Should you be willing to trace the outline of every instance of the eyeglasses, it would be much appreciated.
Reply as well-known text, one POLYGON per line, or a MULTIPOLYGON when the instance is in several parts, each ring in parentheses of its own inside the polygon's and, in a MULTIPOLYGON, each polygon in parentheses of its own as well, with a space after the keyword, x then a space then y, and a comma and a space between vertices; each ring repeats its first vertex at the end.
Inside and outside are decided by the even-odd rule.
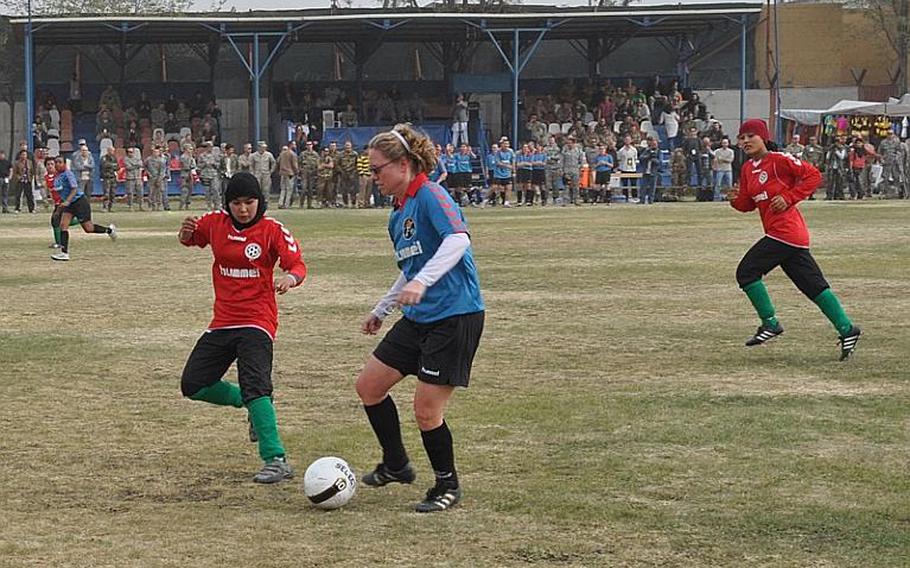
POLYGON ((369 169, 373 175, 378 175, 382 170, 382 169, 396 161, 397 160, 390 160, 385 163, 378 166, 370 166, 369 169))

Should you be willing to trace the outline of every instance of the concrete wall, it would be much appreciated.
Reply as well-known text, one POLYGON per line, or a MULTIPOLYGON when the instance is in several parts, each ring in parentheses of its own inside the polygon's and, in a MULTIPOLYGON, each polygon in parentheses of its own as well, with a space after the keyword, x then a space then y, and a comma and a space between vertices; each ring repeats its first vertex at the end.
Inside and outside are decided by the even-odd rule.
POLYGON ((12 139, 10 135, 10 106, 5 102, 0 102, 0 149, 6 152, 9 157, 12 148, 18 148, 18 142, 24 138, 25 127, 24 122, 25 108, 24 104, 18 103, 15 105, 14 128, 12 139))
MULTIPOLYGON (((857 99, 857 87, 836 87, 834 88, 797 88, 781 90, 782 108, 805 109, 825 109, 844 99, 857 99)), ((734 133, 738 130, 740 94, 738 90, 701 90, 698 95, 708 108, 710 113, 724 125, 725 132, 734 133)), ((770 91, 766 89, 751 89, 746 91, 746 118, 758 118, 769 119, 770 99, 770 91)))

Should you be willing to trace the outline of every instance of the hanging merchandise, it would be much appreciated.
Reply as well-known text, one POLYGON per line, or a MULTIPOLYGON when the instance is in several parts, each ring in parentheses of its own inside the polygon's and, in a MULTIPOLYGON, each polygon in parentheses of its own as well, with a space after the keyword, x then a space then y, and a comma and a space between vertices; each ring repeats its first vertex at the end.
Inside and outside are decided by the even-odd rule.
POLYGON ((850 127, 849 134, 854 137, 859 136, 867 140, 872 132, 873 119, 869 116, 852 116, 849 121, 850 127))
POLYGON ((850 129, 850 125, 847 117, 843 115, 836 117, 836 135, 844 135, 848 134, 850 129))
POLYGON ((890 118, 887 116, 876 116, 874 122, 874 126, 873 135, 882 139, 887 137, 891 131, 892 125, 890 118))

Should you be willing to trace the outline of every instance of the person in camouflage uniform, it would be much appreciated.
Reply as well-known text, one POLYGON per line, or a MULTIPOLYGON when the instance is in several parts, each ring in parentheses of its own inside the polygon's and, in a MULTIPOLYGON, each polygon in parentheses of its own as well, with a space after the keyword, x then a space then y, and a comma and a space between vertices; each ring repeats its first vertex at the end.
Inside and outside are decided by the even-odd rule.
POLYGON ((165 210, 169 209, 166 196, 168 167, 167 160, 163 154, 160 147, 156 146, 152 149, 152 154, 145 160, 145 168, 148 175, 149 193, 149 206, 152 211, 158 211, 162 206, 165 210))
POLYGON ((300 206, 303 207, 305 197, 307 209, 312 209, 312 201, 316 191, 316 175, 317 169, 320 159, 319 153, 314 150, 314 143, 308 140, 305 145, 305 150, 300 153, 298 157, 298 164, 301 193, 301 197, 300 206))
POLYGON ((180 209, 189 209, 194 183, 194 177, 197 165, 193 154, 194 148, 192 144, 185 144, 183 152, 180 157, 181 183, 181 192, 180 209))
POLYGON ((671 175, 672 189, 671 196, 664 193, 662 197, 670 197, 674 200, 678 199, 680 194, 687 190, 689 179, 689 162, 682 148, 676 148, 673 152, 671 158, 671 175))
POLYGON ((244 144, 242 153, 238 157, 238 171, 251 172, 252 168, 251 164, 252 162, 252 145, 248 143, 244 144))
POLYGON ((119 168, 119 163, 116 154, 115 148, 111 146, 104 155, 101 160, 101 172, 103 195, 103 208, 110 212, 116 197, 117 183, 117 175, 119 168))
POLYGON ((128 210, 132 210, 134 201, 140 211, 142 210, 143 196, 142 168, 143 164, 139 149, 131 146, 127 151, 124 161, 126 180, 125 192, 127 197, 128 210))
POLYGON ((882 173, 882 196, 886 198, 894 198, 903 194, 905 181, 904 176, 905 149, 895 132, 891 131, 888 136, 880 143, 878 152, 882 159, 883 172, 882 173))
POLYGON ((90 201, 93 188, 93 174, 95 166, 94 159, 84 140, 80 144, 79 150, 73 154, 71 162, 71 168, 78 181, 79 187, 90 201))
POLYGON ((850 174, 849 149, 846 144, 846 136, 840 135, 828 149, 826 153, 824 162, 827 180, 826 189, 826 200, 842 200, 845 198, 844 191, 848 184, 848 177, 850 174))
POLYGON ((330 149, 327 147, 322 150, 320 160, 317 166, 318 189, 321 202, 323 208, 334 207, 336 203, 336 198, 333 181, 335 163, 331 155, 330 149))
POLYGON ((207 206, 210 211, 218 210, 222 207, 221 194, 221 185, 218 172, 220 164, 220 158, 213 150, 213 143, 207 140, 201 147, 201 152, 197 158, 197 166, 200 179, 204 189, 205 197, 207 206))
POLYGON ((219 175, 222 185, 221 190, 223 195, 227 188, 228 183, 235 173, 240 172, 239 156, 236 155, 233 144, 224 144, 224 148, 219 160, 219 175))
POLYGON ((345 206, 355 207, 357 198, 358 188, 357 162, 358 154, 353 148, 353 144, 349 141, 345 143, 343 151, 339 155, 336 161, 339 172, 339 190, 342 195, 342 199, 345 206))
MULTIPOLYGON (((563 175, 566 185, 568 196, 568 202, 578 206, 578 193, 581 169, 586 164, 583 150, 576 143, 574 136, 569 136, 561 154, 563 175)), ((568 203, 560 191, 560 202, 563 207, 568 203)))
POLYGON ((800 134, 794 134, 791 139, 791 142, 784 148, 783 152, 788 154, 798 159, 803 159, 804 149, 805 151, 805 146, 800 143, 800 134))
POLYGON ((809 143, 803 148, 802 159, 809 163, 821 171, 824 171, 824 162, 825 152, 823 147, 818 144, 816 136, 809 136, 809 143))
POLYGON ((328 147, 329 153, 332 159, 334 166, 332 171, 331 188, 332 198, 331 200, 333 204, 337 204, 337 200, 340 174, 340 170, 338 166, 338 160, 339 154, 336 142, 331 142, 328 147))
POLYGON ((562 179, 563 175, 562 160, 562 150, 558 145, 554 136, 549 136, 547 146, 543 149, 546 156, 545 175, 545 185, 541 191, 541 205, 546 206, 548 198, 548 192, 552 195, 555 201, 563 187, 562 179))
POLYGON ((268 201, 271 191, 271 179, 276 167, 277 162, 271 152, 267 150, 268 144, 261 140, 258 144, 258 150, 251 155, 250 161, 251 173, 256 177, 260 184, 264 198, 268 201))

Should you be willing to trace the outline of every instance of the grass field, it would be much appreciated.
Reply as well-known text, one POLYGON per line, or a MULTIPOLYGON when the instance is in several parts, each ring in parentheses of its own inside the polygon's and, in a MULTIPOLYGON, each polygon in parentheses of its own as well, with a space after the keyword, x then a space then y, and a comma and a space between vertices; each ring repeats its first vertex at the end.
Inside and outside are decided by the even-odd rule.
POLYGON ((802 206, 813 233, 815 256, 852 317, 867 330, 853 361, 839 363, 836 334, 820 312, 778 270, 766 279, 787 333, 773 345, 747 351, 741 344, 758 323, 732 276, 739 258, 761 234, 758 216, 738 214, 724 204, 665 204, 643 207, 467 211, 488 310, 485 331, 469 391, 458 391, 448 414, 465 495, 463 504, 447 514, 420 516, 410 511, 432 479, 410 408, 413 378, 395 390, 407 445, 419 471, 415 486, 360 489, 348 507, 328 514, 311 508, 299 487, 307 464, 323 455, 341 455, 361 474, 377 463, 380 453, 352 385, 363 360, 378 340, 358 334, 359 321, 396 277, 383 211, 274 211, 301 241, 311 274, 304 286, 279 299, 281 318, 274 373, 279 421, 298 478, 281 486, 261 487, 250 481, 259 464, 254 446, 246 441, 246 413, 181 399, 178 382, 183 362, 211 316, 210 251, 180 247, 175 236, 181 213, 95 213, 99 222, 115 221, 123 230, 119 242, 74 232, 71 263, 50 261, 48 215, 0 216, 0 425, 0 566, 108 567, 437 566, 906 566, 910 555, 910 294, 910 202, 811 203, 802 206))

